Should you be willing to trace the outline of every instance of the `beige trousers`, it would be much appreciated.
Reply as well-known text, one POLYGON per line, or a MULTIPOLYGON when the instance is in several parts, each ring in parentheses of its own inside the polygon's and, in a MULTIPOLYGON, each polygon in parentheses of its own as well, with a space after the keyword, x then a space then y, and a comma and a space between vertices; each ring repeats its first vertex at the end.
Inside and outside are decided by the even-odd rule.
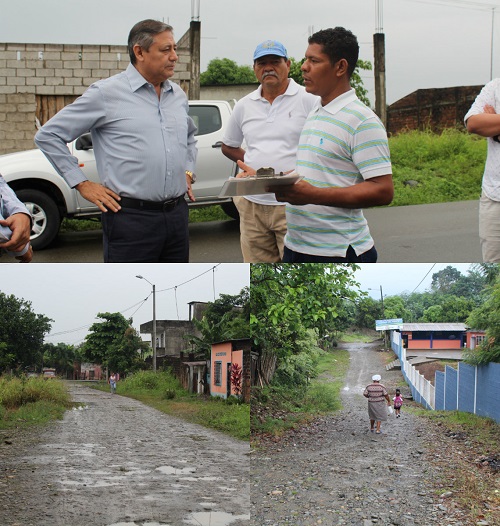
POLYGON ((481 243, 483 262, 488 263, 500 263, 500 202, 491 200, 483 194, 480 199, 479 218, 479 234, 481 243))
POLYGON ((284 238, 287 230, 286 226, 285 205, 263 205, 252 202, 243 197, 235 197, 233 200, 239 212, 240 218, 240 240, 242 253, 245 263, 269 263, 278 262, 282 261, 284 246, 284 238))

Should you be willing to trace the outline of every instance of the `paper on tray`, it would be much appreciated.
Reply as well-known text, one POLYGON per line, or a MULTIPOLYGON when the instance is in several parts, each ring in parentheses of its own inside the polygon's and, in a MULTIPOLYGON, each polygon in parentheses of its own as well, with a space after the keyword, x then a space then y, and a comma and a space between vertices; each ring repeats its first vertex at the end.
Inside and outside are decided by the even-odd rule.
POLYGON ((287 175, 261 176, 252 176, 241 178, 233 177, 225 182, 219 194, 218 198, 251 195, 256 195, 270 193, 265 190, 270 186, 281 186, 292 185, 304 178, 295 172, 287 175))

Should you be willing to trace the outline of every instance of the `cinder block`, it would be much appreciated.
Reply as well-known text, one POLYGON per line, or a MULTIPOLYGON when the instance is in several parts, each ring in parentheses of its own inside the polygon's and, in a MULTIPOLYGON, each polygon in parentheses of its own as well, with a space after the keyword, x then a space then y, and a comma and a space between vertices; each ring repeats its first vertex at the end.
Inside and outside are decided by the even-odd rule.
POLYGON ((8 77, 7 80, 7 85, 16 86, 21 86, 26 85, 26 79, 22 77, 8 77))
POLYGON ((56 86, 55 89, 55 94, 58 95, 74 95, 74 92, 72 87, 70 86, 66 86, 62 85, 64 86, 56 86))
POLYGON ((67 86, 81 86, 82 84, 82 79, 80 78, 65 78, 64 81, 64 85, 67 86))
POLYGON ((18 104, 17 109, 18 112, 25 113, 35 113, 36 109, 36 104, 32 103, 34 104, 18 104))
POLYGON ((93 69, 92 72, 92 77, 94 77, 97 81, 97 79, 101 79, 106 78, 110 76, 109 70, 107 69, 93 69))
POLYGON ((50 86, 54 86, 63 85, 63 80, 61 77, 57 77, 53 76, 55 77, 49 77, 45 78, 45 85, 50 86))
POLYGON ((82 62, 77 60, 74 60, 70 61, 63 61, 63 68, 72 69, 78 69, 82 68, 82 62))
POLYGON ((44 85, 42 86, 37 86, 35 87, 36 91, 35 90, 36 94, 43 95, 54 95, 55 93, 55 87, 53 86, 48 86, 44 85))
POLYGON ((36 70, 36 76, 39 77, 54 77, 55 75, 55 70, 53 69, 46 68, 41 70, 36 70))
POLYGON ((35 76, 35 69, 18 69, 17 72, 17 76, 20 77, 31 77, 35 76))

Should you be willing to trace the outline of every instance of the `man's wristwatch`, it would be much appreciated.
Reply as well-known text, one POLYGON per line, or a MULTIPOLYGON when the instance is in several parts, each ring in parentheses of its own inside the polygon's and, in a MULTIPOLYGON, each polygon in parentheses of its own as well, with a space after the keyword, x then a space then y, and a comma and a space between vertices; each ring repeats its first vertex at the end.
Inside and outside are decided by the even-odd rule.
POLYGON ((190 177, 191 183, 192 184, 194 184, 196 181, 196 174, 191 171, 186 170, 185 173, 186 175, 190 177))

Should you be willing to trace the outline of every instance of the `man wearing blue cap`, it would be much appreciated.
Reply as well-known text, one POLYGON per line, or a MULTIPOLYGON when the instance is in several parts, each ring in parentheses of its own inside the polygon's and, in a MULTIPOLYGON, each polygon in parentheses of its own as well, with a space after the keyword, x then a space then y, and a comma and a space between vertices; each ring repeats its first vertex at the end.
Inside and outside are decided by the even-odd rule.
MULTIPOLYGON (((273 167, 276 173, 294 170, 300 133, 310 111, 316 102, 317 97, 308 93, 292 79, 288 78, 290 67, 287 50, 279 41, 267 40, 257 46, 253 57, 255 74, 260 83, 259 88, 241 99, 235 106, 223 138, 222 153, 234 161, 241 161, 251 166, 260 167, 273 167), (240 146, 246 142, 246 150, 240 146)), ((272 192, 264 195, 248 196, 235 198, 235 202, 240 214, 240 240, 244 261, 250 263, 262 262, 267 263, 282 261, 284 246, 284 238, 287 230, 284 203, 279 203, 272 192)))

